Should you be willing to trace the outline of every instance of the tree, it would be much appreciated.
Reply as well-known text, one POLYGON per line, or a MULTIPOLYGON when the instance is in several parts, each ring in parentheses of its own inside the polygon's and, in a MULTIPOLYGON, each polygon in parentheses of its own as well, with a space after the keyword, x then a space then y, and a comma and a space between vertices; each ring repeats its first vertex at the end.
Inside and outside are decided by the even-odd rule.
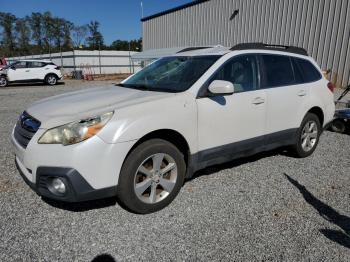
POLYGON ((42 50, 42 35, 43 37, 42 28, 42 14, 40 13, 32 13, 30 17, 29 18, 29 23, 32 33, 32 38, 40 50, 41 48, 42 50))
POLYGON ((110 46, 113 50, 124 51, 130 50, 129 49, 129 42, 124 40, 118 40, 120 39, 113 41, 111 45, 110 46))
POLYGON ((72 29, 72 35, 73 43, 74 47, 79 47, 84 43, 88 33, 88 25, 84 25, 80 26, 74 26, 72 29))
POLYGON ((63 33, 63 48, 64 50, 68 50, 72 47, 72 43, 71 32, 74 27, 74 24, 71 22, 63 19, 63 29, 62 27, 63 33))
POLYGON ((55 38, 55 22, 50 12, 45 12, 42 16, 42 22, 43 28, 42 26, 43 32, 43 40, 47 51, 51 52, 51 47, 55 38))
POLYGON ((3 34, 2 32, 3 37, 2 41, 5 48, 11 53, 15 50, 15 44, 14 29, 14 25, 16 21, 16 17, 12 14, 10 13, 6 13, 0 12, 0 25, 1 25, 3 29, 3 34))
POLYGON ((26 55, 29 53, 30 45, 30 33, 31 35, 30 29, 28 25, 28 19, 27 17, 25 18, 21 18, 17 20, 15 25, 16 35, 18 46, 20 54, 25 55, 26 55))
POLYGON ((87 38, 87 42, 88 42, 90 48, 94 49, 98 49, 104 45, 104 42, 102 34, 99 31, 99 26, 100 26, 99 22, 95 21, 91 21, 89 25, 88 23, 88 28, 90 32, 90 36, 87 38))
POLYGON ((142 49, 142 39, 140 38, 141 39, 128 41, 124 40, 116 40, 111 43, 110 48, 114 50, 125 51, 129 51, 130 48, 130 51, 141 51, 142 49))

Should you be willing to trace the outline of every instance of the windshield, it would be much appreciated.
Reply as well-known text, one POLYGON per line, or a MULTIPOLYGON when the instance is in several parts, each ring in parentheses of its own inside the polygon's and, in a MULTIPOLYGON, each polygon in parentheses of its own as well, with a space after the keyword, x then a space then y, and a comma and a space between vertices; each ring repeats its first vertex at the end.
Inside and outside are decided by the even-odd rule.
POLYGON ((121 86, 144 90, 170 92, 181 92, 190 88, 214 63, 221 56, 216 56, 211 56, 175 57, 168 57, 160 59, 146 67, 144 69, 132 76, 119 86, 121 86))
POLYGON ((12 66, 13 66, 18 63, 18 61, 14 61, 14 62, 11 63, 11 62, 4 67, 3 68, 3 69, 7 69, 12 66))

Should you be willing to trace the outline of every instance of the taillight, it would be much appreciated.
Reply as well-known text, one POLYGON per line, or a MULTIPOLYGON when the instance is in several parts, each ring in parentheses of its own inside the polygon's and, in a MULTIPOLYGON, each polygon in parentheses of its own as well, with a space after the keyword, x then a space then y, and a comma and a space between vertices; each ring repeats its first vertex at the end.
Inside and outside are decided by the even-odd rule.
POLYGON ((327 86, 329 90, 333 93, 335 89, 335 85, 331 82, 328 82, 327 86))

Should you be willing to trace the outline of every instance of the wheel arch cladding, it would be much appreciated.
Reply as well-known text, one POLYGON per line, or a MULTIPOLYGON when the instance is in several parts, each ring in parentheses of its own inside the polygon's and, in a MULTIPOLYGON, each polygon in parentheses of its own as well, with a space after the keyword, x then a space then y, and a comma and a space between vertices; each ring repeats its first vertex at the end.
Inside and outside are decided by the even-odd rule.
POLYGON ((324 115, 323 111, 320 107, 314 106, 316 107, 312 107, 307 113, 312 113, 314 114, 319 118, 321 126, 323 126, 324 122, 324 115))
POLYGON ((59 79, 58 75, 54 73, 50 72, 51 73, 47 73, 44 78, 46 81, 46 79, 49 75, 53 75, 57 78, 55 79, 59 79))
POLYGON ((180 152, 184 155, 184 159, 186 164, 186 166, 188 166, 189 158, 190 154, 191 154, 189 145, 186 139, 178 132, 174 130, 170 129, 159 129, 161 130, 156 130, 149 133, 140 138, 133 146, 128 153, 127 156, 139 145, 146 141, 150 140, 151 139, 162 139, 171 143, 178 148, 180 152))

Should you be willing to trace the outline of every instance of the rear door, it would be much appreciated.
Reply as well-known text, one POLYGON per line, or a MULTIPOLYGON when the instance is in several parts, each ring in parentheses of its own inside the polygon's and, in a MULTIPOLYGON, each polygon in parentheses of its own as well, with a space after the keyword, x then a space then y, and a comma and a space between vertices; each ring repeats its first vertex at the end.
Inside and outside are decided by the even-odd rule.
POLYGON ((261 54, 260 58, 263 65, 263 88, 266 90, 267 100, 266 143, 268 145, 272 144, 276 146, 280 144, 288 144, 293 140, 296 129, 299 128, 304 108, 304 105, 307 99, 309 91, 307 87, 302 84, 302 78, 300 74, 293 65, 294 63, 291 57, 286 55, 261 54))
POLYGON ((32 62, 28 62, 28 76, 29 76, 31 80, 40 80, 44 79, 44 75, 43 77, 44 71, 44 66, 47 64, 39 61, 30 61, 32 62))

